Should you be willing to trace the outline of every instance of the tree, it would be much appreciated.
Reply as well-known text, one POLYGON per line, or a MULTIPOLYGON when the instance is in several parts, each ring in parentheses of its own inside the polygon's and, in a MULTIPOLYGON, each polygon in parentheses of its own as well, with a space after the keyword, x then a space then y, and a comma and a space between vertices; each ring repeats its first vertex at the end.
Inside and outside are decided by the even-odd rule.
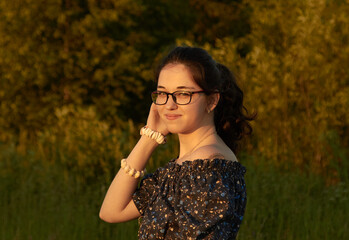
MULTIPOLYGON (((72 104, 81 106, 96 105, 101 117, 120 123, 127 115, 120 106, 129 105, 136 97, 138 101, 143 98, 142 91, 144 87, 142 83, 143 65, 138 62, 140 54, 132 44, 135 38, 132 29, 137 24, 134 20, 141 12, 142 8, 134 1, 91 1, 83 0, 79 1, 59 0, 42 1, 26 0, 21 2, 15 1, 1 1, 0 6, 1 15, 0 32, 3 37, 0 41, 1 110, 2 114, 0 122, 3 129, 11 129, 17 136, 22 130, 23 134, 35 135, 37 130, 55 122, 54 109, 67 104, 72 104)), ((132 112, 137 117, 137 105, 132 112)))
POLYGON ((236 65, 247 94, 248 106, 256 106, 258 113, 258 118, 254 125, 258 149, 267 159, 271 159, 278 164, 286 164, 290 160, 298 166, 309 167, 316 171, 324 173, 330 172, 329 164, 333 161, 345 165, 346 151, 349 142, 348 133, 349 117, 348 113, 349 101, 349 43, 349 21, 347 17, 349 13, 349 5, 339 1, 283 1, 270 0, 266 1, 248 1, 253 8, 251 23, 251 34, 241 41, 253 46, 251 51, 247 54, 246 59, 240 58, 235 54, 232 58, 229 54, 233 54, 240 43, 227 38, 220 42, 214 52, 231 67, 236 65), (225 59, 219 53, 224 53, 225 59))

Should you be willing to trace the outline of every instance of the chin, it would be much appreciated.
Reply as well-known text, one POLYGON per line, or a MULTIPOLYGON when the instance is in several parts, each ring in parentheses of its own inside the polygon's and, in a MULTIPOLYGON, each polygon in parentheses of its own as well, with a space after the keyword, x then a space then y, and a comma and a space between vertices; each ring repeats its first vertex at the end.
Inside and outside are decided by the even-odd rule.
POLYGON ((177 130, 179 129, 172 128, 168 128, 169 132, 172 134, 177 134, 181 132, 177 130))
POLYGON ((192 131, 187 129, 176 127, 169 127, 168 129, 170 133, 175 134, 188 134, 194 132, 192 131))
POLYGON ((171 125, 167 125, 167 128, 169 131, 170 132, 173 134, 177 134, 182 133, 184 129, 179 127, 178 126, 178 125, 175 126, 171 125))

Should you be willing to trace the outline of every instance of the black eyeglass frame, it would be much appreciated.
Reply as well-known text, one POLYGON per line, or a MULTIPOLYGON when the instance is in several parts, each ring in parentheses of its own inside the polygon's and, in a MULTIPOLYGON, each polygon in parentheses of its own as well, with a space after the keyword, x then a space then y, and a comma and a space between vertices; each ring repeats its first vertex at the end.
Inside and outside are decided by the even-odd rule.
POLYGON ((206 91, 200 90, 202 91, 176 91, 172 93, 169 93, 161 91, 154 91, 151 93, 151 97, 154 104, 159 105, 164 105, 168 102, 169 96, 170 95, 171 95, 174 102, 178 105, 186 105, 190 104, 190 103, 192 99, 192 95, 198 93, 205 93, 206 95, 206 91), (173 95, 177 93, 189 93, 190 97, 189 102, 185 104, 181 104, 177 103, 177 100, 175 95, 173 95), (153 94, 157 94, 158 93, 162 93, 166 94, 167 97, 165 103, 161 104, 156 103, 156 99, 153 98, 153 94))

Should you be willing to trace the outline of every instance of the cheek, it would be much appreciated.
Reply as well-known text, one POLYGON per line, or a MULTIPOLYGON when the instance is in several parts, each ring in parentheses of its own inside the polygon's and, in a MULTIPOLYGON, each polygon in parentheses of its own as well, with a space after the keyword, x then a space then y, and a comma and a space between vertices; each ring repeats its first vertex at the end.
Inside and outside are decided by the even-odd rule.
POLYGON ((164 108, 162 105, 155 105, 155 108, 158 114, 161 116, 164 108))
POLYGON ((187 113, 189 117, 196 121, 201 120, 204 118, 206 111, 205 113, 205 108, 202 106, 198 106, 191 108, 187 110, 187 113))
POLYGON ((164 114, 165 114, 166 110, 166 109, 165 105, 157 105, 157 111, 158 115, 160 118, 161 119, 166 121, 167 120, 164 114))

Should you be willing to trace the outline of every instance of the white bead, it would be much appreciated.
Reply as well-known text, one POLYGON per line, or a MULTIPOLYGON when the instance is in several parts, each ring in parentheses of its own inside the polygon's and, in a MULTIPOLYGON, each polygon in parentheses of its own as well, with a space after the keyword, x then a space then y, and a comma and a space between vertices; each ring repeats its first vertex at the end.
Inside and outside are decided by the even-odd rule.
POLYGON ((157 143, 162 144, 166 143, 166 138, 161 133, 157 132, 156 132, 145 126, 146 127, 142 127, 140 131, 140 135, 144 135, 156 141, 157 143))
POLYGON ((134 176, 136 178, 140 177, 140 175, 141 175, 139 171, 138 170, 134 176))
POLYGON ((133 175, 135 171, 136 170, 132 168, 129 172, 129 175, 132 176, 133 176, 133 175))
POLYGON ((125 173, 131 176, 132 177, 139 178, 141 176, 143 177, 144 175, 144 171, 147 169, 145 169, 142 171, 137 171, 137 170, 132 168, 127 164, 126 159, 122 159, 121 162, 121 168, 124 169, 125 173))
POLYGON ((126 159, 123 159, 121 162, 121 168, 125 168, 125 167, 127 163, 126 164, 126 159))

